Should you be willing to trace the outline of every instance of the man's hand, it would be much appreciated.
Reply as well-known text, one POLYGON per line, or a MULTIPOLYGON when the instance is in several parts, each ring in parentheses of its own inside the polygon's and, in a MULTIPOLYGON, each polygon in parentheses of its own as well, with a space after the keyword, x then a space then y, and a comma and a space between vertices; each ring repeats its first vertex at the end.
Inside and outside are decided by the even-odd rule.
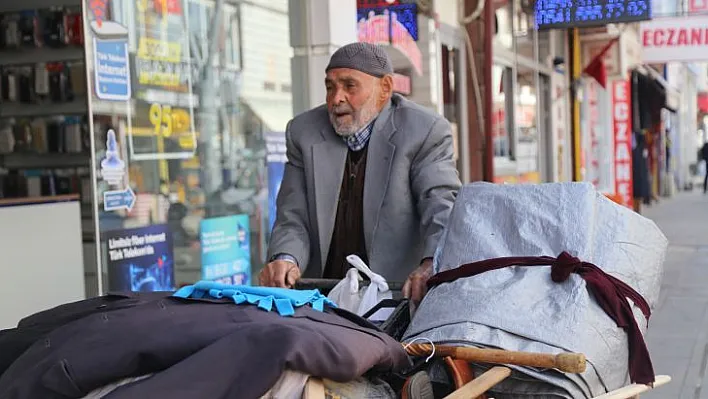
POLYGON ((266 265, 259 275, 259 282, 261 286, 287 288, 293 288, 295 284, 300 278, 301 275, 299 267, 294 263, 286 260, 274 260, 266 265))
POLYGON ((410 298, 416 307, 421 302, 427 291, 426 283, 433 276, 433 262, 432 258, 426 258, 417 269, 410 274, 403 287, 403 294, 405 298, 410 298))

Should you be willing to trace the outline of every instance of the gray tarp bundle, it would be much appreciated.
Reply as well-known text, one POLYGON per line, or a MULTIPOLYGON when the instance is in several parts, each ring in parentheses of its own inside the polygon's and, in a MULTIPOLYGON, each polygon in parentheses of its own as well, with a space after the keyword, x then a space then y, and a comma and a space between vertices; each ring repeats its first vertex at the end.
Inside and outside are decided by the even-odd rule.
MULTIPOLYGON (((535 267, 510 267, 440 285, 427 294, 405 335, 405 340, 424 337, 438 343, 549 353, 574 352, 584 353, 588 360, 588 370, 580 375, 563 374, 557 371, 515 367, 511 378, 493 389, 494 397, 575 398, 593 397, 629 384, 627 335, 602 310, 588 292, 584 280, 576 274, 558 285, 551 280, 549 266, 535 267)), ((447 227, 436 250, 435 263, 436 271, 448 270, 470 262, 509 256, 556 256, 566 251, 622 280, 642 295, 653 310, 658 301, 667 241, 665 237, 653 222, 607 199, 588 183, 558 183, 538 185, 497 185, 475 182, 460 189, 447 227)), ((645 331, 647 322, 639 309, 633 308, 639 326, 645 331)))

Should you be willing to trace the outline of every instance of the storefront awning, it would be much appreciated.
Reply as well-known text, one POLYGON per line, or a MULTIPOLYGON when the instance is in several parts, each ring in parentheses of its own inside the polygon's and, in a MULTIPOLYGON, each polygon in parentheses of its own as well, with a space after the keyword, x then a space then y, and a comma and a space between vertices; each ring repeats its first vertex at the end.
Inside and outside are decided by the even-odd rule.
POLYGON ((660 73, 648 66, 641 66, 636 69, 636 71, 647 77, 654 88, 654 96, 661 97, 663 103, 661 107, 675 113, 679 107, 680 101, 680 96, 676 89, 672 87, 660 73))
POLYGON ((264 125, 264 128, 270 131, 277 132, 285 132, 287 124, 293 117, 293 110, 291 101, 264 99, 243 99, 244 103, 261 121, 264 125))

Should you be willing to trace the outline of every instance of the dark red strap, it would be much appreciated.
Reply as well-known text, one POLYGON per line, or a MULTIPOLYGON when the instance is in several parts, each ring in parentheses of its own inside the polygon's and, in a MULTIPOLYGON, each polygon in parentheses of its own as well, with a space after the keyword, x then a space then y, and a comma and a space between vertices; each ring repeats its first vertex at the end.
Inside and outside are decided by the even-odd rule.
POLYGON ((544 256, 540 257, 508 257, 485 260, 466 264, 459 267, 436 274, 428 282, 429 288, 465 277, 471 277, 492 270, 513 266, 551 266, 551 279, 557 283, 565 282, 572 272, 579 274, 586 282, 588 289, 602 309, 614 320, 617 326, 625 330, 629 339, 629 372, 632 382, 643 384, 652 384, 654 380, 654 371, 645 341, 629 304, 626 299, 630 299, 643 313, 648 320, 650 316, 650 308, 645 299, 631 287, 620 280, 606 273, 598 267, 590 263, 583 262, 564 251, 556 258, 544 256))

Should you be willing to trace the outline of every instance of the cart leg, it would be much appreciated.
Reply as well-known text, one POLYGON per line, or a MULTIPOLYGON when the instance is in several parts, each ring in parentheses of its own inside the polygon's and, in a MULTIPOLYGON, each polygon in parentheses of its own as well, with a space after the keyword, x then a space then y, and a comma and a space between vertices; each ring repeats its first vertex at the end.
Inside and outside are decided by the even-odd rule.
POLYGON ((653 388, 646 385, 638 384, 633 384, 608 393, 594 398, 595 399, 631 399, 638 398, 641 393, 648 391, 654 388, 657 388, 670 382, 671 376, 659 375, 656 376, 653 388))
POLYGON ((486 392, 490 388, 505 379, 511 374, 511 370, 506 367, 494 367, 446 397, 445 399, 463 399, 476 398, 486 392))
POLYGON ((305 388, 303 395, 303 399, 325 399, 325 390, 324 385, 322 379, 318 378, 310 377, 307 382, 305 388))

